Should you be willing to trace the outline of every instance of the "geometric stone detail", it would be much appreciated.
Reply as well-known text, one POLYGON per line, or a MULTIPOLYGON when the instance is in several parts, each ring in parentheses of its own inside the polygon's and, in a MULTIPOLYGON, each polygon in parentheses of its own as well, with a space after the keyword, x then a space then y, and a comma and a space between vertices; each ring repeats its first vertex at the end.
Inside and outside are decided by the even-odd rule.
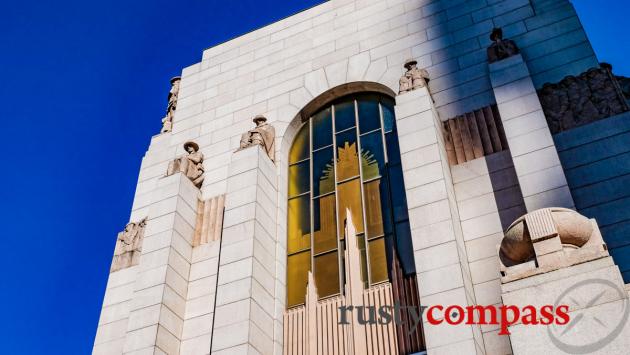
POLYGON ((451 166, 459 164, 508 149, 508 146, 503 127, 500 114, 496 105, 491 105, 453 118, 443 123, 445 143, 449 162, 451 166))
POLYGON ((527 214, 525 217, 525 221, 528 229, 531 241, 535 243, 535 242, 553 237, 555 237, 558 233, 556 226, 552 217, 552 211, 548 207, 543 209, 537 210, 527 214))
POLYGON ((223 217, 225 205, 225 194, 216 196, 204 201, 199 200, 198 203, 197 217, 193 242, 193 247, 205 244, 209 242, 215 241, 220 239, 223 225, 223 217))

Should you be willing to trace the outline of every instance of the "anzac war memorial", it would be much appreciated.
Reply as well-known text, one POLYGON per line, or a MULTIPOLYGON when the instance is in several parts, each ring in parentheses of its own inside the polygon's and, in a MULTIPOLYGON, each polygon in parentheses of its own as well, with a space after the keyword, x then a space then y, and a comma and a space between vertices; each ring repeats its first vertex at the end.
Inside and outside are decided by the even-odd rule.
POLYGON ((92 354, 261 354, 265 355, 366 354, 490 355, 559 354, 630 354, 630 78, 617 74, 614 64, 599 61, 570 0, 331 0, 200 52, 199 62, 181 69, 164 87, 164 117, 156 117, 156 128, 142 160, 128 221, 121 223, 112 253, 111 265, 92 354))

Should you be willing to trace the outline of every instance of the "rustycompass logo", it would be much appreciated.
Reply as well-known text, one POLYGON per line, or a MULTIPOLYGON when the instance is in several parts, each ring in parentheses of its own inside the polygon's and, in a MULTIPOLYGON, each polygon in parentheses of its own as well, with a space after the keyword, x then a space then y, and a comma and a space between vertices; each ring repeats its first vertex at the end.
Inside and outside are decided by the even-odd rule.
POLYGON ((630 313, 629 302, 624 290, 620 289, 617 285, 610 281, 602 279, 589 279, 577 283, 562 293, 555 302, 556 305, 563 304, 570 304, 572 309, 570 322, 563 326, 552 325, 548 327, 547 332, 551 341, 558 349, 570 354, 591 354, 601 349, 618 337, 628 323, 630 313), (610 302, 606 299, 619 300, 616 302, 610 302), (606 317, 601 317, 602 313, 606 313, 606 317), (588 332, 583 331, 588 328, 588 332), (584 334, 589 334, 585 338, 584 334))

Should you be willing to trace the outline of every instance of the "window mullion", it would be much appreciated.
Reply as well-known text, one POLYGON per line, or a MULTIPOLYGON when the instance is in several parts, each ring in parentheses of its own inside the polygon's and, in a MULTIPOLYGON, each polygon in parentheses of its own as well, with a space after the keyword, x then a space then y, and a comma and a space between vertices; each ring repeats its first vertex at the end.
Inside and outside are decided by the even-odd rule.
POLYGON ((371 278, 370 277, 369 247, 367 241, 367 222, 365 200, 365 191, 363 181, 362 154, 359 131, 358 103, 358 102, 355 98, 354 102, 355 112, 355 125, 357 137, 357 144, 359 171, 359 180, 361 195, 361 203, 362 209, 361 213, 363 221, 363 235, 365 249, 366 271, 367 275, 365 275, 368 287, 369 287, 371 278))

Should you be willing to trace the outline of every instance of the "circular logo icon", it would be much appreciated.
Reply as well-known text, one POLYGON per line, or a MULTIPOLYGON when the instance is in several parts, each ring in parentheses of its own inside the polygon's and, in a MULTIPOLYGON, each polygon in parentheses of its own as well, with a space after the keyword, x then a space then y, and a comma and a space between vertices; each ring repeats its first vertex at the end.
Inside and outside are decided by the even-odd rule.
POLYGON ((570 312, 570 322, 565 325, 554 325, 547 328, 547 332, 552 342, 558 349, 570 354, 590 354, 604 347, 621 334, 624 327, 627 323, 630 313, 627 294, 614 283, 603 279, 590 279, 579 282, 565 290, 557 299, 554 306, 571 304, 578 306, 579 310, 570 312), (596 306, 605 294, 617 294, 622 301, 614 312, 607 312, 607 316, 603 317, 593 312, 588 312, 588 308, 596 306), (597 290, 590 299, 584 299, 584 295, 593 293, 593 290, 597 290), (587 333, 591 336, 583 336, 587 333))

